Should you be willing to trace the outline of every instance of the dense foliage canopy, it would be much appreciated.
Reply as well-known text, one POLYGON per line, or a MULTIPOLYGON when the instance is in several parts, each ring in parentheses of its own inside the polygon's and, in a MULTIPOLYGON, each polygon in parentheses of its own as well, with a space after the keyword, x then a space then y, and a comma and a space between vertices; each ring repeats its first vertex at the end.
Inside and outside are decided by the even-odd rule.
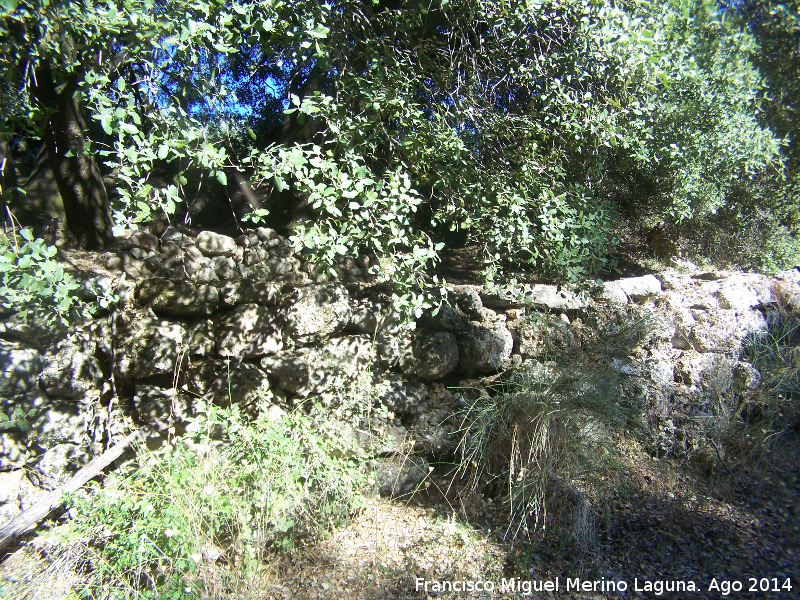
POLYGON ((795 259, 794 228, 800 196, 797 183, 798 3, 749 2, 731 7, 700 0, 598 2, 594 0, 346 0, 314 1, 128 0, 93 2, 5 0, 0 23, 2 134, 7 141, 36 136, 43 140, 64 201, 68 226, 81 244, 98 247, 111 240, 113 228, 134 227, 153 218, 187 220, 200 194, 247 201, 236 217, 290 229, 295 244, 328 266, 341 255, 375 254, 383 277, 396 283, 411 301, 444 247, 475 244, 489 279, 511 264, 549 278, 572 281, 597 272, 607 264, 619 226, 641 232, 660 225, 677 233, 702 230, 702 223, 760 238, 757 254, 744 258, 756 266, 775 267, 795 259))

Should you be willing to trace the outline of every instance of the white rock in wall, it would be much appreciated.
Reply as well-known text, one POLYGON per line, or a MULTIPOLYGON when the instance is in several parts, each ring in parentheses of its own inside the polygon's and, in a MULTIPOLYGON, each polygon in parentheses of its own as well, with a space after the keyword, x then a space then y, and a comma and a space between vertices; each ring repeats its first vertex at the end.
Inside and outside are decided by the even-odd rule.
POLYGON ((722 282, 722 284, 717 294, 721 308, 726 309, 732 309, 741 314, 760 304, 759 295, 747 285, 746 279, 742 277, 730 277, 722 282))
POLYGON ((207 256, 226 256, 231 257, 236 254, 238 246, 234 238, 209 231, 203 231, 196 237, 196 244, 198 249, 207 256))
POLYGON ((347 289, 343 285, 336 283, 320 285, 312 285, 298 291, 294 302, 286 313, 286 333, 288 338, 296 339, 300 343, 311 343, 321 340, 341 331, 346 327, 350 319, 351 308, 349 295, 347 289))
POLYGON ((531 304, 534 308, 556 311, 576 310, 586 307, 585 300, 573 292, 553 285, 541 284, 537 284, 529 287, 525 294, 525 300, 531 304))
POLYGON ((606 301, 611 304, 624 305, 628 304, 628 297, 620 284, 614 280, 609 282, 605 282, 602 287, 599 296, 600 300, 606 301))
POLYGON ((644 302, 661 294, 662 290, 661 283, 654 275, 646 275, 641 277, 636 277, 621 279, 616 282, 629 298, 635 302, 644 302))

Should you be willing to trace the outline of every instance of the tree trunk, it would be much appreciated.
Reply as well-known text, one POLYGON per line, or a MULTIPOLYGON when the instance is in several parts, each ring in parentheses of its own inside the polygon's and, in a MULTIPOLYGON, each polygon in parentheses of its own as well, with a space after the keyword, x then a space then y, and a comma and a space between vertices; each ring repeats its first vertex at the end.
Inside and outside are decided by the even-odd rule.
POLYGON ((80 246, 89 249, 102 248, 113 239, 112 225, 108 199, 100 171, 93 156, 85 152, 85 136, 86 125, 82 110, 77 77, 72 75, 65 83, 58 85, 53 80, 53 74, 48 66, 41 66, 36 71, 36 82, 31 89, 35 102, 43 112, 46 119, 42 134, 50 165, 63 202, 68 230, 80 246))

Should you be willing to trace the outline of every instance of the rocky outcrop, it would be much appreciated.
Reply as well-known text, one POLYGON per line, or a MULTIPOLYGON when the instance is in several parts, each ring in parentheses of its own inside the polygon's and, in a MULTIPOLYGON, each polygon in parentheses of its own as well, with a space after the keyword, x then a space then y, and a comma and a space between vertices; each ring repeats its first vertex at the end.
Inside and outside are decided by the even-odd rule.
POLYGON ((337 267, 338 281, 295 253, 288 241, 267 228, 254 229, 236 238, 210 232, 197 234, 169 228, 159 237, 146 232, 134 232, 114 251, 99 258, 112 271, 102 281, 121 298, 116 310, 65 331, 8 315, 0 321, 0 410, 18 421, 0 437, 0 512, 7 514, 27 504, 36 486, 48 487, 79 467, 133 424, 146 423, 163 432, 195 414, 196 403, 222 375, 227 384, 212 399, 219 404, 238 403, 247 413, 277 414, 314 398, 338 415, 350 395, 367 393, 371 415, 365 427, 347 429, 375 461, 379 487, 388 495, 403 496, 425 484, 431 462, 450 458, 458 443, 458 413, 491 390, 498 377, 529 362, 556 364, 579 353, 607 363, 619 377, 619 398, 644 405, 652 428, 651 452, 663 455, 685 452, 692 443, 691 423, 680 416, 701 410, 709 397, 745 397, 758 385, 759 373, 739 357, 742 341, 765 330, 770 310, 779 302, 800 310, 800 274, 793 270, 773 279, 751 274, 677 269, 571 290, 537 283, 501 293, 474 286, 454 286, 441 306, 422 315, 412 328, 403 324, 386 293, 372 283, 369 257, 345 258, 337 267), (356 381, 369 381, 369 391, 352 391, 356 381), (594 356, 597 348, 611 348, 614 355, 594 356))

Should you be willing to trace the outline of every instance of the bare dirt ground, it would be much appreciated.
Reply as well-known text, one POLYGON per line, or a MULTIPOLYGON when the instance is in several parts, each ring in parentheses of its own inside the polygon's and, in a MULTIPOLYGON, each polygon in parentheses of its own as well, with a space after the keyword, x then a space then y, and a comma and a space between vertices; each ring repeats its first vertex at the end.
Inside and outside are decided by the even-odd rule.
POLYGON ((800 595, 800 438, 796 433, 786 436, 767 454, 723 473, 701 476, 670 461, 657 461, 632 449, 626 458, 619 490, 610 504, 594 508, 594 537, 582 548, 557 533, 536 540, 504 541, 498 533, 503 509, 477 499, 477 507, 467 508, 463 501, 433 502, 433 495, 403 503, 375 499, 351 525, 336 532, 331 538, 274 561, 260 586, 264 598, 310 600, 351 598, 360 600, 450 598, 563 598, 592 600, 626 598, 757 598, 789 600, 800 595), (558 580, 559 590, 526 593, 524 588, 503 592, 503 582, 513 578, 530 587, 558 580), (442 590, 446 583, 461 583, 461 590, 482 581, 494 583, 494 591, 442 590), (566 590, 568 579, 597 583, 596 591, 566 590), (668 592, 671 582, 682 582, 684 591, 668 592), (693 581, 697 591, 687 591, 693 581))

